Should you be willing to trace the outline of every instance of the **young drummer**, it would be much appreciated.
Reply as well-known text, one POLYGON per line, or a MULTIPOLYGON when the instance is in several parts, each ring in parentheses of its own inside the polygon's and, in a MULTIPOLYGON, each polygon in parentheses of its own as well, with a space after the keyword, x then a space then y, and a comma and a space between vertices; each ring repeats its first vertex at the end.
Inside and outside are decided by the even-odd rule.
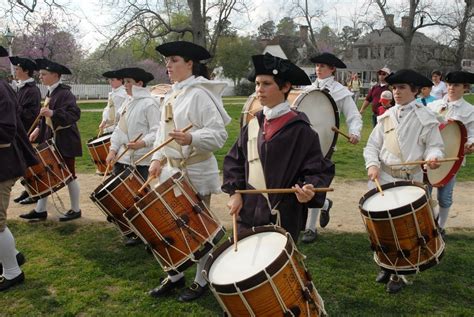
MULTIPOLYGON (((209 52, 203 47, 186 41, 177 41, 160 45, 155 49, 166 58, 166 66, 169 78, 173 84, 171 91, 167 93, 162 104, 162 116, 160 124, 160 131, 157 136, 156 145, 160 144, 168 138, 172 136, 175 140, 161 150, 154 154, 150 169, 150 175, 157 177, 162 173, 161 159, 166 157, 168 162, 167 170, 182 169, 207 206, 210 206, 211 194, 220 192, 220 182, 217 161, 213 153, 224 145, 228 136, 225 127, 231 120, 224 108, 222 101, 222 93, 227 84, 209 79, 209 74, 206 66, 201 61, 211 58, 209 52), (187 132, 181 132, 181 130, 191 123, 193 127, 187 132)), ((192 301, 202 296, 207 288, 207 284, 201 273, 208 256, 207 255, 198 260, 194 282, 178 297, 179 301, 192 301)), ((149 292, 152 297, 165 296, 175 289, 185 286, 184 273, 180 273, 166 277, 159 286, 149 292)))
MULTIPOLYGON (((33 78, 32 78, 34 71, 39 70, 36 64, 33 60, 16 56, 11 56, 9 59, 15 69, 15 76, 17 80, 17 98, 19 105, 20 116, 24 129, 28 131, 39 113, 41 104, 41 93, 33 78)), ((23 191, 20 196, 14 199, 14 202, 24 204, 35 203, 36 200, 29 198, 27 192, 23 191)))
MULTIPOLYGON (((25 257, 16 249, 15 240, 7 225, 7 211, 12 187, 17 179, 23 175, 27 167, 37 163, 33 149, 30 144, 20 119, 15 93, 8 83, 4 80, 0 78, 0 111, 2 115, 0 117, 0 275, 0 292, 4 291, 23 282, 25 277, 20 267, 25 261, 25 257)), ((8 56, 7 51, 0 45, 0 57, 4 57, 8 56)))
MULTIPOLYGON (((393 88, 393 94, 396 105, 390 108, 382 115, 378 117, 378 122, 370 135, 363 153, 369 179, 370 179, 369 188, 375 188, 374 180, 378 179, 381 185, 402 180, 411 180, 419 182, 423 182, 423 171, 419 165, 415 165, 392 168, 388 165, 411 161, 426 160, 430 161, 428 167, 434 169, 439 167, 437 160, 443 157, 444 145, 438 128, 439 124, 434 114, 422 104, 418 104, 415 99, 420 87, 432 85, 430 80, 414 71, 404 69, 389 76, 385 79, 393 88)), ((404 284, 404 279, 397 275, 391 275, 383 270, 377 275, 376 282, 387 283, 386 290, 390 293, 395 293, 401 290, 404 284)))
POLYGON ((264 107, 241 131, 239 137, 224 159, 224 170, 222 190, 230 195, 228 206, 231 214, 239 215, 238 226, 238 233, 253 227, 276 223, 277 218, 281 218, 281 226, 291 234, 295 243, 304 224, 308 207, 321 207, 327 194, 320 192, 315 194, 312 189, 316 187, 328 187, 334 175, 334 165, 322 156, 318 135, 312 128, 307 116, 303 113, 291 110, 286 98, 293 85, 308 85, 310 81, 304 71, 289 61, 266 54, 252 56, 254 71, 248 79, 255 82, 257 97, 264 107), (296 194, 261 194, 243 195, 235 191, 245 189, 285 188, 296 187, 296 194))
POLYGON ((123 78, 120 78, 117 71, 110 71, 103 73, 103 76, 107 78, 112 90, 109 94, 107 106, 104 109, 102 115, 102 120, 99 126, 99 130, 104 133, 113 132, 117 123, 119 119, 123 104, 128 98, 127 93, 123 84, 123 78))
MULTIPOLYGON (((428 108, 435 112, 443 123, 449 120, 457 120, 462 122, 465 126, 467 130, 467 141, 464 146, 464 151, 466 155, 474 152, 474 107, 463 98, 464 93, 470 90, 470 84, 474 84, 474 74, 463 71, 455 71, 447 74, 445 79, 447 83, 447 94, 441 99, 428 104, 428 108)), ((444 230, 447 220, 450 208, 453 202, 453 191, 456 181, 455 175, 446 185, 437 188, 437 196, 439 207, 439 214, 438 223, 444 235, 444 230)))
MULTIPOLYGON (((355 144, 359 143, 363 123, 361 115, 352 97, 353 93, 344 86, 335 80, 334 75, 336 68, 346 68, 346 65, 338 58, 334 55, 329 53, 324 53, 313 57, 309 60, 316 64, 315 69, 317 77, 314 83, 304 90, 309 91, 316 89, 327 89, 337 105, 339 112, 344 114, 349 131, 350 143, 355 144)), ((316 223, 320 209, 316 208, 309 208, 308 213, 305 230, 302 237, 302 242, 306 243, 310 243, 315 241, 317 237, 316 223)), ((322 208, 319 221, 322 228, 326 227, 330 219, 329 212, 333 203, 330 199, 326 199, 322 208)))
MULTIPOLYGON (((41 108, 40 113, 41 119, 39 125, 29 136, 30 141, 40 143, 52 138, 74 179, 67 185, 69 193, 71 207, 65 214, 58 219, 61 221, 70 221, 81 217, 80 200, 80 189, 75 173, 75 157, 82 157, 82 146, 79 131, 77 125, 81 112, 76 103, 76 99, 71 91, 71 87, 61 83, 61 75, 72 73, 67 67, 46 59, 37 59, 36 62, 40 70, 40 79, 48 89, 45 102, 49 106, 41 108)), ((30 220, 47 218, 47 197, 38 200, 36 207, 29 213, 20 215, 21 218, 30 220)))

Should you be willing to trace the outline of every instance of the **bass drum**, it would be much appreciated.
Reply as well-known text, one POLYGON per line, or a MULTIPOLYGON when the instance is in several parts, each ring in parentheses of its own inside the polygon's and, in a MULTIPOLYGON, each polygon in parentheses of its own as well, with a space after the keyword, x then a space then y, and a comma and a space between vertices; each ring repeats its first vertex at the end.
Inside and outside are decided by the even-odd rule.
MULTIPOLYGON (((255 93, 250 95, 247 100, 242 110, 240 122, 240 126, 241 128, 247 125, 249 121, 253 118, 257 112, 263 109, 263 107, 258 100, 255 93)), ((287 99, 291 106, 294 102, 303 91, 302 89, 292 89, 289 94, 287 99)))
POLYGON ((429 183, 435 187, 441 187, 445 185, 456 175, 462 164, 464 156, 464 146, 467 141, 467 131, 465 126, 459 121, 449 121, 446 123, 442 123, 439 127, 444 144, 446 157, 458 157, 459 159, 455 161, 443 163, 438 169, 426 169, 426 175, 429 183))
POLYGON ((308 92, 301 92, 293 104, 292 107, 298 111, 303 112, 307 115, 312 125, 312 128, 318 133, 322 152, 326 158, 330 159, 334 151, 337 140, 338 134, 332 130, 332 126, 339 128, 339 112, 335 102, 329 94, 329 93, 323 90, 313 90, 308 92))

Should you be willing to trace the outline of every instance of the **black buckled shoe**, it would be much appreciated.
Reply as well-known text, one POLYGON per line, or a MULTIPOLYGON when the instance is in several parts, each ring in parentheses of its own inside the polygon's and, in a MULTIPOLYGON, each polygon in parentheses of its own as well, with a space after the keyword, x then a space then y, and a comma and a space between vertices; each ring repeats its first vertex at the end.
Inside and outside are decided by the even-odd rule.
POLYGON ((68 210, 64 215, 59 218, 59 221, 62 222, 69 221, 80 218, 81 216, 81 210, 77 211, 77 212, 72 210, 68 210))
POLYGON ((33 204, 37 202, 39 200, 36 198, 28 197, 24 199, 19 202, 20 204, 24 205, 29 204, 33 204))
MULTIPOLYGON (((18 265, 18 266, 22 266, 26 261, 26 259, 22 253, 20 251, 18 254, 17 252, 16 258, 18 265)), ((3 272, 3 266, 1 262, 0 265, 0 272, 3 272)))
POLYGON ((45 220, 47 217, 47 211, 42 212, 38 212, 34 209, 29 212, 30 213, 22 214, 18 217, 25 219, 30 220, 45 220))
POLYGON ((9 280, 2 276, 0 276, 0 292, 3 291, 4 291, 18 284, 21 284, 24 280, 25 279, 23 271, 21 274, 14 278, 10 280, 9 280))
POLYGON ((328 208, 326 209, 321 209, 321 212, 319 220, 321 228, 325 228, 329 222, 330 221, 330 217, 329 212, 333 204, 332 200, 328 198, 328 208))
POLYGON ((207 284, 206 286, 200 286, 198 283, 194 282, 194 283, 184 290, 184 292, 179 296, 178 300, 183 302, 187 302, 195 300, 202 296, 208 288, 207 284))
POLYGON ((381 270, 378 274, 375 280, 377 283, 381 283, 385 284, 385 283, 389 282, 390 277, 390 273, 384 270, 381 270))
POLYGON ((403 278, 393 275, 390 277, 390 281, 386 284, 386 291, 391 294, 393 294, 397 293, 402 290, 402 289, 405 284, 403 278))
POLYGON ((175 282, 173 282, 167 277, 161 280, 161 284, 157 287, 149 291, 149 295, 153 297, 161 297, 167 295, 173 290, 179 288, 181 288, 185 286, 185 278, 184 276, 175 282))
POLYGON ((29 195, 27 191, 24 191, 20 194, 21 195, 14 199, 15 204, 16 203, 21 203, 19 202, 27 198, 28 196, 29 198, 29 195))
POLYGON ((308 229, 303 232, 303 234, 301 240, 304 243, 311 243, 315 241, 317 237, 317 230, 314 231, 310 229, 308 229))
POLYGON ((123 240, 124 240, 124 245, 127 246, 133 246, 138 245, 142 243, 141 239, 136 235, 134 234, 130 234, 126 236, 125 236, 123 240))

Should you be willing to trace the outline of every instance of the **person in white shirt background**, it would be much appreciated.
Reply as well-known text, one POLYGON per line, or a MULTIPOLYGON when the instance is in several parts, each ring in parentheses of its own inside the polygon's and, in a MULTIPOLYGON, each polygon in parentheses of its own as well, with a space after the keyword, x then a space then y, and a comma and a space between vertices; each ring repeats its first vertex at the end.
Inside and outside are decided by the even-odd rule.
POLYGON ((103 133, 113 132, 114 128, 118 122, 122 107, 123 103, 128 99, 128 96, 124 86, 123 85, 123 78, 119 78, 116 71, 107 71, 102 75, 107 78, 112 90, 109 94, 107 106, 103 109, 102 120, 99 126, 99 130, 103 133))
MULTIPOLYGON (((331 53, 324 53, 310 58, 311 62, 315 63, 315 69, 317 77, 313 84, 305 88, 305 93, 317 89, 322 90, 327 89, 337 105, 339 112, 344 114, 349 131, 349 143, 356 144, 360 141, 362 126, 362 117, 352 97, 353 93, 344 86, 335 80, 334 74, 337 68, 346 68, 346 66, 341 60, 331 53)), ((315 241, 317 237, 316 223, 320 209, 316 208, 309 208, 306 226, 301 241, 305 243, 311 243, 315 241)), ((324 205, 321 209, 320 224, 322 228, 326 227, 330 219, 329 212, 333 203, 330 199, 326 198, 324 205)))
POLYGON ((447 93, 447 87, 444 81, 441 80, 442 76, 442 75, 441 71, 437 70, 433 70, 431 74, 433 83, 432 89, 430 94, 434 97, 437 99, 435 100, 442 99, 447 93))
MULTIPOLYGON (((436 161, 444 157, 444 144, 438 127, 439 123, 434 113, 421 104, 416 103, 415 98, 420 88, 433 85, 429 79, 412 70, 403 69, 387 77, 386 81, 393 87, 393 94, 396 105, 390 108, 382 115, 378 117, 378 122, 370 135, 363 153, 369 180, 369 190, 376 187, 374 180, 378 179, 381 185, 398 181, 409 180, 423 182, 423 172, 419 164, 407 169, 393 168, 388 165, 410 161, 425 160, 429 161, 426 167, 436 169, 441 165, 436 161)), ((386 292, 393 293, 399 292, 405 284, 405 279, 381 269, 375 282, 386 283, 386 292)))

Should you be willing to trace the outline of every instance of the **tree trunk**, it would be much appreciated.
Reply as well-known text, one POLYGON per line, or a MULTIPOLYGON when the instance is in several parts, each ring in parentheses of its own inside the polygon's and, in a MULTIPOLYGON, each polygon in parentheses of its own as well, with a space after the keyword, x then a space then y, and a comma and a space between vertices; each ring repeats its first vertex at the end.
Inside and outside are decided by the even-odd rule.
POLYGON ((467 26, 470 19, 471 12, 473 8, 473 0, 465 0, 466 6, 464 12, 463 18, 459 26, 459 35, 458 44, 456 48, 455 55, 455 65, 454 63, 455 70, 461 70, 463 66, 461 65, 464 54, 465 48, 465 43, 467 35, 467 26))
POLYGON ((206 11, 201 9, 201 0, 187 0, 188 4, 191 11, 191 23, 193 31, 193 42, 206 48, 206 40, 205 21, 205 17, 202 13, 206 11))
POLYGON ((403 48, 403 60, 402 62, 403 68, 411 68, 412 54, 412 48, 411 46, 413 38, 413 34, 410 34, 403 39, 404 43, 403 48))

